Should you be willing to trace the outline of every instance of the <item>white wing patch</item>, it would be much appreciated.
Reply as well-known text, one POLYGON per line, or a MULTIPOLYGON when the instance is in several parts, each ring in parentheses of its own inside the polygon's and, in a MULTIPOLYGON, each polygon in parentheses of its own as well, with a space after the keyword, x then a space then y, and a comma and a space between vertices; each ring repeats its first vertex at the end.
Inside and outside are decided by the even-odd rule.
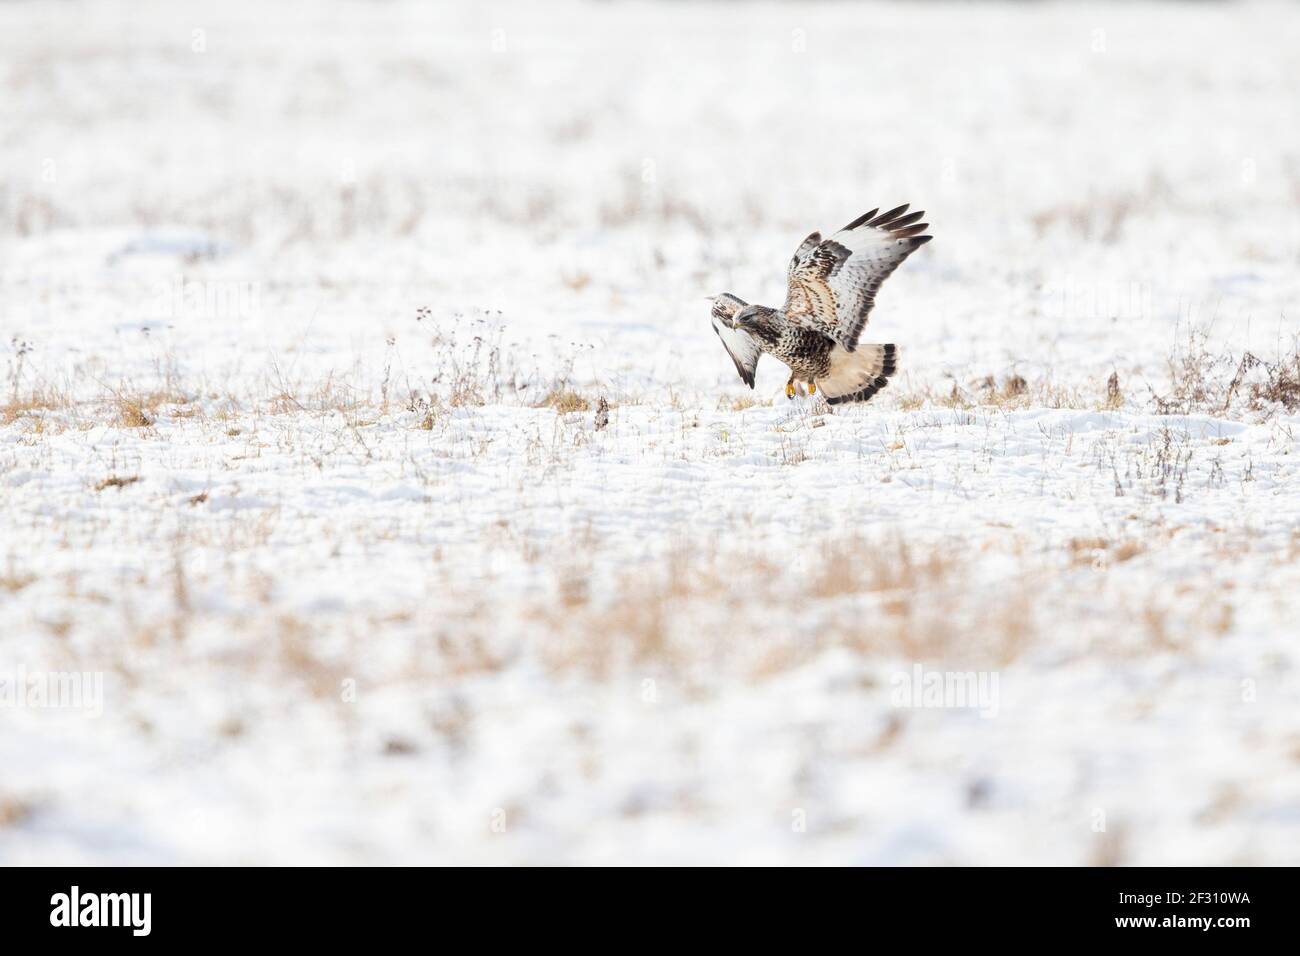
POLYGON ((712 325, 734 363, 737 371, 743 381, 752 389, 755 385, 755 368, 762 351, 751 335, 742 330, 733 328, 715 313, 711 318, 712 325))

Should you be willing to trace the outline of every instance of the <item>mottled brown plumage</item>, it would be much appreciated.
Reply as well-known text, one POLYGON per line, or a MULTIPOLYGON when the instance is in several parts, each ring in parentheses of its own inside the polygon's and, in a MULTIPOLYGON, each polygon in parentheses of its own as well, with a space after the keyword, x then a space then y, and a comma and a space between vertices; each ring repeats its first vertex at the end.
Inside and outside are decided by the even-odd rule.
POLYGON ((912 251, 930 240, 920 211, 906 215, 906 203, 879 216, 876 210, 857 218, 826 241, 815 231, 797 249, 789 265, 787 300, 781 309, 752 305, 727 292, 714 298, 711 321, 744 382, 754 388, 754 372, 759 355, 765 352, 784 362, 792 370, 786 393, 792 397, 796 380, 821 388, 830 404, 869 400, 896 371, 896 346, 857 344, 881 284, 912 251))

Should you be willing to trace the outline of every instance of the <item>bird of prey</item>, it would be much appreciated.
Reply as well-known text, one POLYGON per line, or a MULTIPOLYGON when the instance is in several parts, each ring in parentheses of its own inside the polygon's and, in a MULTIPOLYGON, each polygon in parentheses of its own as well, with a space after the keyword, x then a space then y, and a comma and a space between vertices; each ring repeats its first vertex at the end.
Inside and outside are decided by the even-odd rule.
POLYGON ((791 368, 786 397, 794 398, 796 381, 806 382, 810 394, 820 387, 829 404, 868 401, 896 371, 896 347, 892 344, 858 344, 881 283, 916 249, 930 240, 922 212, 907 213, 907 203, 882 214, 874 210, 856 219, 825 241, 817 231, 808 236, 795 252, 788 269, 788 295, 782 309, 750 304, 727 292, 712 298, 711 322, 744 382, 754 388, 756 363, 762 353, 769 353, 791 368))

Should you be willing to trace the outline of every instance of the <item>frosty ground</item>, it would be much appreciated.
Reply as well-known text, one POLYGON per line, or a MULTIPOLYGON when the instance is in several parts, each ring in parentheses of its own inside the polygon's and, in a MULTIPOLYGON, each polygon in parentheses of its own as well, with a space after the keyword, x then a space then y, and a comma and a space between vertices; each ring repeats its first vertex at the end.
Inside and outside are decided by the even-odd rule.
POLYGON ((1300 863, 1300 686, 1294 625, 1300 608, 1300 379, 1295 365, 1300 252, 1297 21, 1283 6, 759 5, 435 6, 399 4, 7 5, 0 9, 3 91, 0 312, 7 363, 0 414, 0 675, 103 674, 102 714, 67 706, 0 706, 0 862, 283 862, 1300 863), (779 306, 786 260, 804 235, 907 200, 928 211, 935 238, 884 285, 865 340, 899 343, 900 374, 869 406, 831 411, 816 398, 784 399, 785 369, 764 358, 755 392, 743 387, 708 325, 706 296, 723 291, 779 306), (922 692, 928 675, 972 675, 994 698, 980 700, 922 692))

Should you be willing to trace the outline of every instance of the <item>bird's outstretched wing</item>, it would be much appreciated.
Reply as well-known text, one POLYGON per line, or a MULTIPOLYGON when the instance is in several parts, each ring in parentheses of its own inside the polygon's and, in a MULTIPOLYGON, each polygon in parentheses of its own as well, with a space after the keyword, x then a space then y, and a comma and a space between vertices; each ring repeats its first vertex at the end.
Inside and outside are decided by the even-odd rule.
POLYGON ((848 352, 852 352, 874 304, 874 297, 881 284, 910 253, 933 238, 923 234, 929 223, 919 222, 925 212, 920 211, 905 215, 909 205, 905 204, 880 215, 874 210, 856 219, 830 238, 823 241, 819 233, 812 233, 799 247, 791 261, 788 273, 789 290, 784 310, 793 322, 831 338, 848 352))
POLYGON ((761 352, 753 337, 743 330, 733 327, 732 318, 747 304, 737 298, 728 296, 729 301, 720 302, 712 309, 711 322, 714 329, 732 360, 742 380, 752 389, 755 385, 755 368, 761 352))

